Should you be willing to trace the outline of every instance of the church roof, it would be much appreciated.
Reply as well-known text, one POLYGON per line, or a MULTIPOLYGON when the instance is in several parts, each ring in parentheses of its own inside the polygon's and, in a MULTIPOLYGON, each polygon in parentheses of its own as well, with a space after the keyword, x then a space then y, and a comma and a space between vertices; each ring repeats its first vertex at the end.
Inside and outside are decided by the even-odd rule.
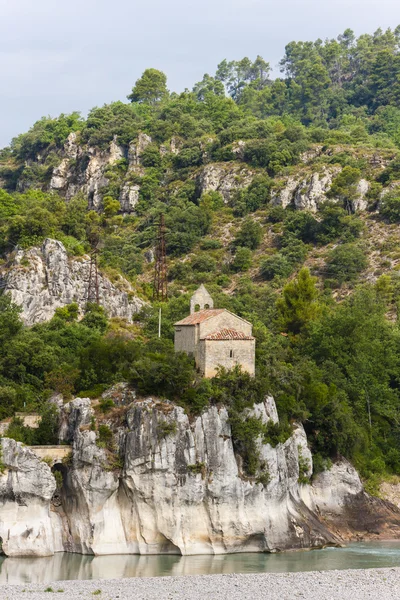
POLYGON ((252 336, 236 330, 234 329, 229 329, 225 328, 207 335, 201 339, 208 340, 216 341, 237 340, 253 340, 256 339, 252 336))
POLYGON ((201 323, 222 313, 226 310, 224 309, 206 309, 194 313, 190 315, 184 319, 174 324, 177 326, 184 325, 195 325, 201 323))

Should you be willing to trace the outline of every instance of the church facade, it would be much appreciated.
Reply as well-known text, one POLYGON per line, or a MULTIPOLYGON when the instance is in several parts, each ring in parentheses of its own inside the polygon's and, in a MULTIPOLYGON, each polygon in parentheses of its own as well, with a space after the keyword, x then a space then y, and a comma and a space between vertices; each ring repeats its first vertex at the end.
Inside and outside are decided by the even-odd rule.
POLYGON ((175 352, 183 352, 194 357, 198 369, 207 379, 215 376, 219 367, 223 367, 229 370, 238 365, 252 376, 255 376, 255 339, 252 335, 252 324, 225 309, 215 309, 213 299, 202 284, 191 298, 190 315, 175 324, 175 352))

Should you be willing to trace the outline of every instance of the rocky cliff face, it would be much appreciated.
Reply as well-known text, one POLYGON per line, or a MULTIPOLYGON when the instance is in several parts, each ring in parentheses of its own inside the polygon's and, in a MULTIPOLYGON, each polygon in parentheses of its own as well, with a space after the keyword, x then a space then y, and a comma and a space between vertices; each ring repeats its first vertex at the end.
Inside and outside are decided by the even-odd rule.
POLYGON ((48 556, 61 549, 57 544, 58 534, 57 518, 53 520, 50 508, 50 503, 56 488, 56 483, 48 465, 38 459, 32 451, 21 444, 9 439, 2 439, 0 443, 2 468, 0 475, 0 535, 2 546, 2 551, 9 556, 48 556))
MULTIPOLYGON (((126 410, 121 407, 135 396, 123 393, 117 422, 110 416, 114 440, 106 448, 99 444, 98 433, 91 430, 93 410, 89 399, 77 399, 62 407, 60 418, 60 438, 72 444, 72 459, 52 467, 62 475, 63 485, 57 489, 49 467, 37 458, 32 451, 11 440, 2 439, 2 458, 5 469, 0 478, 0 532, 4 552, 10 556, 47 555, 60 550, 90 554, 216 554, 234 552, 256 552, 319 547, 329 544, 338 544, 345 537, 365 534, 372 527, 383 529, 390 513, 391 530, 400 533, 400 511, 384 503, 372 506, 354 469, 346 462, 338 463, 328 472, 317 477, 312 485, 299 483, 299 476, 312 472, 312 461, 303 427, 297 426, 286 443, 275 447, 257 442, 267 475, 262 482, 245 477, 241 470, 241 461, 234 451, 227 409, 213 406, 191 422, 182 409, 172 404, 151 399, 133 401, 126 410), (354 521, 353 506, 365 516, 354 521)), ((277 420, 276 406, 271 397, 254 408, 253 413, 265 421, 277 420)))
MULTIPOLYGON (((47 238, 40 249, 36 247, 25 251, 17 250, 10 258, 8 264, 0 268, 0 279, 3 283, 5 291, 11 295, 13 301, 22 308, 22 318, 26 325, 30 325, 51 319, 57 309, 73 302, 77 303, 82 313, 86 303, 89 278, 90 258, 86 256, 79 259, 69 259, 66 250, 61 242, 47 238)), ((118 288, 105 277, 99 274, 99 293, 102 305, 110 317, 120 317, 128 320, 143 307, 144 302, 135 296, 129 283, 121 277, 118 288)))
MULTIPOLYGON (((146 173, 142 159, 143 152, 154 141, 147 134, 141 133, 128 145, 121 145, 116 135, 107 148, 98 148, 82 144, 77 133, 71 133, 62 150, 58 150, 60 163, 54 168, 48 188, 61 194, 67 201, 80 192, 87 197, 89 208, 101 211, 103 206, 103 198, 110 183, 109 169, 123 161, 125 166, 118 175, 119 200, 122 214, 133 214, 138 201, 141 187, 140 180, 146 173)), ((324 164, 318 161, 325 156, 331 158, 345 149, 338 146, 330 150, 316 145, 303 154, 294 174, 276 180, 271 196, 271 203, 285 207, 290 205, 299 210, 318 211, 320 206, 325 202, 333 180, 342 169, 338 164, 324 164)), ((249 186, 257 174, 265 174, 265 170, 251 168, 243 162, 246 141, 236 141, 231 148, 236 160, 231 162, 213 163, 203 146, 205 142, 200 142, 204 164, 192 177, 196 183, 198 194, 214 191, 220 192, 225 203, 229 203, 238 191, 249 186)), ((364 211, 367 207, 367 196, 370 185, 366 179, 360 179, 356 197, 347 208, 353 212, 364 211)), ((377 174, 388 165, 392 156, 382 157, 377 154, 366 153, 363 157, 371 170, 377 174)), ((160 146, 160 156, 180 154, 182 147, 182 140, 174 137, 168 143, 160 146)), ((21 191, 31 184, 22 178, 16 187, 21 191)), ((46 155, 36 157, 38 165, 45 163, 46 155)), ((328 198, 334 202, 335 198, 328 198)))
MULTIPOLYGON (((328 200, 327 192, 329 192, 333 180, 342 169, 337 166, 325 167, 319 172, 310 173, 304 174, 304 177, 292 177, 281 181, 277 188, 273 191, 271 201, 273 205, 279 205, 285 208, 290 205, 299 210, 307 210, 313 212, 317 212, 321 205, 328 200)), ((365 179, 361 179, 358 185, 356 198, 352 202, 351 209, 353 212, 362 211, 367 208, 367 201, 366 196, 369 190, 369 183, 365 179)), ((330 198, 329 201, 335 201, 335 199, 330 198)))

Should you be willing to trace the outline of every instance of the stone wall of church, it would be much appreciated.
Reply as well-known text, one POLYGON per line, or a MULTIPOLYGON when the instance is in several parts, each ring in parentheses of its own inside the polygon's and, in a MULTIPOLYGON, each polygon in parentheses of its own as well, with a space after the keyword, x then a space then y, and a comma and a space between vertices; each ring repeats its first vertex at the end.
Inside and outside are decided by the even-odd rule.
POLYGON ((205 377, 210 378, 215 376, 219 366, 221 366, 229 370, 233 368, 237 365, 241 366, 243 371, 248 372, 251 376, 255 376, 255 340, 200 340, 198 365, 205 377))
POLYGON ((198 327, 194 326, 176 326, 175 329, 175 352, 184 352, 190 355, 196 356, 198 341, 197 339, 198 335, 198 327))

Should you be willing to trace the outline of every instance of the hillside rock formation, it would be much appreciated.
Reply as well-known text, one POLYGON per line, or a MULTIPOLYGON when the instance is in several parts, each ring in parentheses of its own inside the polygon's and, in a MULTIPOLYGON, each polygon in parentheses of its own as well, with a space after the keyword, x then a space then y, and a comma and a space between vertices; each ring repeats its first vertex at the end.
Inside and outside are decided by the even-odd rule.
POLYGON ((58 534, 57 519, 53 519, 50 510, 50 503, 56 488, 56 483, 49 467, 46 463, 40 461, 32 451, 20 443, 10 439, 0 439, 1 459, 3 469, 0 473, 0 535, 3 553, 9 556, 49 556, 62 549, 55 544, 56 539, 61 539, 58 534))
MULTIPOLYGON (((339 544, 344 538, 364 535, 372 528, 383 528, 383 521, 392 525, 391 533, 399 535, 400 511, 385 503, 372 506, 353 467, 344 460, 317 477, 312 484, 299 484, 299 475, 311 475, 312 461, 303 427, 297 425, 287 442, 274 447, 257 441, 266 476, 263 480, 246 477, 242 472, 240 456, 235 453, 227 411, 224 407, 211 407, 191 422, 181 407, 152 399, 134 400, 134 394, 121 387, 121 403, 130 402, 122 421, 108 420, 113 430, 113 443, 103 448, 91 426, 93 414, 90 399, 76 399, 60 408, 60 438, 71 443, 72 459, 52 468, 61 472, 63 484, 57 489, 49 467, 38 459, 31 450, 12 440, 2 439, 4 471, 0 478, 0 535, 3 541, 3 550, 8 556, 45 555, 61 550, 86 554, 216 554, 238 552, 258 552, 320 547, 339 544), (363 517, 354 520, 353 505, 363 517)), ((271 397, 255 407, 251 413, 265 421, 277 421, 276 405, 271 397)))
MULTIPOLYGON (((86 256, 78 259, 70 259, 62 243, 52 239, 46 239, 41 248, 35 247, 28 250, 18 250, 9 257, 8 263, 0 268, 0 279, 3 283, 4 290, 10 294, 13 301, 22 308, 21 317, 26 325, 31 325, 51 319, 57 308, 65 306, 73 302, 77 303, 82 314, 86 303, 90 264, 90 258, 86 256)), ((140 311, 145 303, 135 296, 129 283, 121 277, 118 288, 105 277, 99 273, 99 293, 102 305, 109 317, 120 317, 130 321, 133 315, 140 311)))
MULTIPOLYGON (((125 167, 119 174, 119 199, 122 214, 133 214, 138 201, 141 187, 140 180, 146 173, 142 160, 143 153, 153 141, 149 135, 142 132, 127 145, 121 145, 116 135, 107 148, 82 144, 77 133, 71 133, 64 145, 63 149, 58 151, 60 162, 53 170, 48 189, 59 193, 68 201, 79 192, 88 198, 88 208, 101 211, 103 206, 103 198, 110 183, 108 170, 123 160, 125 167)), ((312 165, 314 161, 324 154, 323 146, 317 145, 302 155, 296 174, 277 180, 271 195, 271 203, 285 208, 290 205, 299 210, 306 210, 317 212, 322 204, 327 201, 332 182, 341 169, 340 165, 312 165)), ((232 151, 237 161, 211 163, 206 151, 202 152, 205 164, 191 177, 195 180, 198 195, 212 191, 220 192, 225 203, 229 204, 237 191, 244 189, 250 185, 257 174, 265 174, 265 170, 251 168, 243 162, 246 142, 239 140, 233 144, 232 151)), ((357 196, 348 208, 354 212, 366 210, 367 206, 366 198, 370 185, 366 179, 361 179, 358 186, 357 196)), ((174 136, 169 142, 160 146, 160 156, 180 154, 182 141, 174 136)), ((365 157, 373 169, 382 170, 390 161, 376 155, 365 157)), ((22 179, 17 185, 19 192, 29 187, 29 183, 22 179)), ((46 155, 37 157, 37 164, 44 164, 46 155)), ((342 149, 338 147, 334 150, 337 154, 342 149)), ((335 197, 328 200, 335 201, 335 197)))
POLYGON ((239 190, 247 187, 251 184, 256 173, 241 164, 233 163, 223 163, 221 164, 214 164, 206 165, 201 171, 197 178, 197 182, 199 194, 210 192, 220 192, 226 205, 232 199, 232 195, 239 190))
MULTIPOLYGON (((307 173, 304 178, 294 177, 290 177, 286 180, 281 181, 277 189, 272 192, 271 203, 285 208, 290 205, 299 210, 307 210, 313 212, 317 212, 322 204, 328 201, 336 201, 335 198, 328 198, 327 194, 331 187, 333 180, 342 169, 337 166, 324 167, 321 172, 307 173)), ((367 208, 367 201, 366 196, 369 190, 369 184, 367 180, 361 179, 357 187, 357 194, 350 207, 353 212, 362 211, 367 208)))

